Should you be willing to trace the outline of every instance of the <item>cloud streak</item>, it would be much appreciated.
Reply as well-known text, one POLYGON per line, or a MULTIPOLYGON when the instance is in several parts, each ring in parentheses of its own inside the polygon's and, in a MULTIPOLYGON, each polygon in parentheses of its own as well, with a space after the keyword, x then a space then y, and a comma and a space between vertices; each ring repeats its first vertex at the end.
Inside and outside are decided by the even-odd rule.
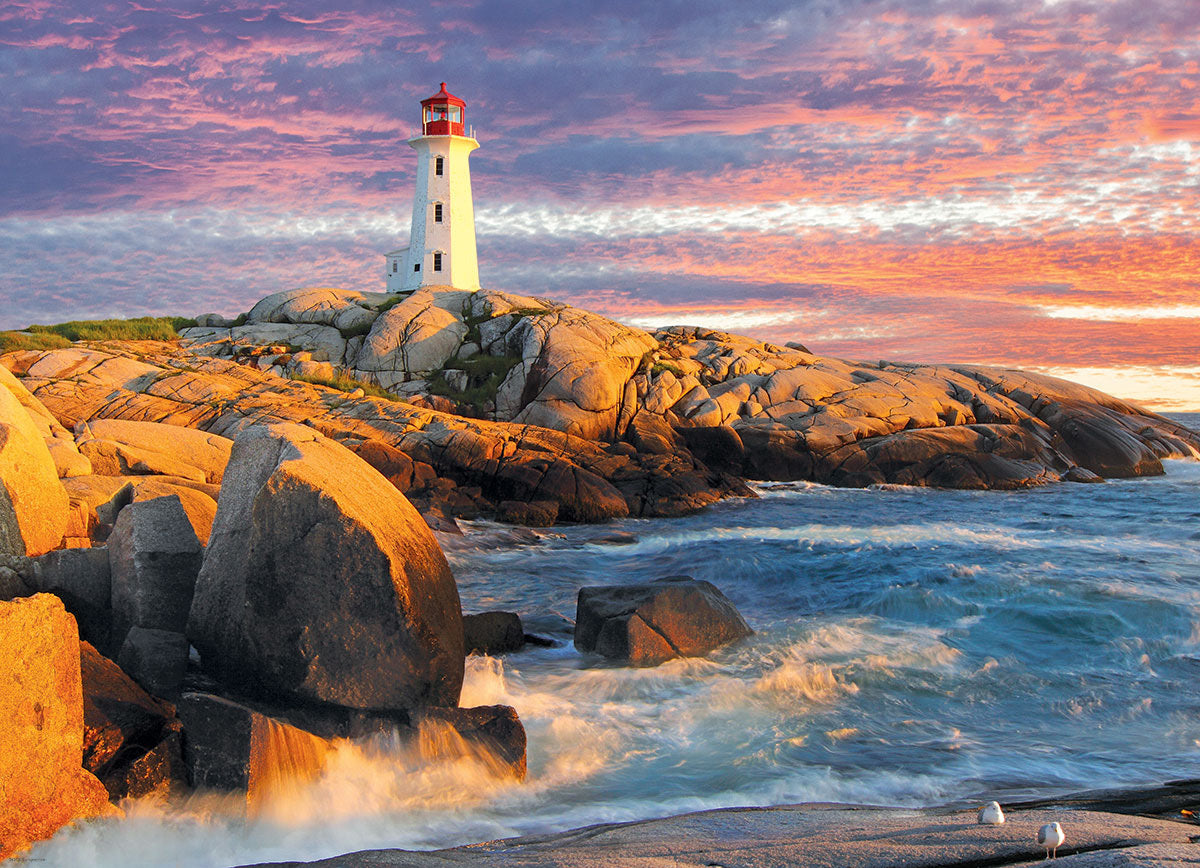
POLYGON ((558 296, 639 323, 702 319, 844 355, 1101 368, 1125 363, 1177 371, 1196 364, 1200 259, 1200 11, 1170 0, 932 0, 841 0, 571 4, 451 0, 420 10, 374 0, 265 7, 241 1, 97 6, 77 0, 0 0, 0 254, 5 328, 63 316, 242 310, 267 292, 311 283, 379 289, 382 253, 406 235, 414 165, 405 140, 417 126, 417 102, 445 79, 464 98, 483 147, 473 157, 482 277, 486 286, 558 296))

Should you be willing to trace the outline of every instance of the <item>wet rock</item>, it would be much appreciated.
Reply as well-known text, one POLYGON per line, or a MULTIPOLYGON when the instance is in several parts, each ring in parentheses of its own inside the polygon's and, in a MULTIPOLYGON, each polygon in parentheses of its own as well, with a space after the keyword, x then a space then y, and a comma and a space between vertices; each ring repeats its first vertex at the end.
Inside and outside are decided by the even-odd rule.
POLYGON ((1065 442, 1071 454, 1078 460, 1080 467, 1104 478, 1123 478, 1163 474, 1163 467, 1153 448, 1128 427, 1122 414, 1103 408, 1063 404, 1043 409, 1038 416, 1052 426, 1065 442))
POLYGON ((204 693, 185 693, 179 701, 178 711, 184 727, 183 756, 191 785, 197 788, 243 792, 253 801, 263 798, 282 767, 297 776, 318 771, 328 749, 327 742, 309 733, 230 700, 204 693))
POLYGON ((80 669, 80 648, 74 620, 53 595, 39 594, 28 598, 0 604, 0 701, 5 711, 0 717, 0 786, 4 787, 0 807, 0 858, 6 858, 33 842, 48 837, 73 819, 100 815, 109 812, 108 795, 98 779, 83 768, 83 710, 80 669))
POLYGON ((465 647, 467 653, 478 653, 490 655, 520 650, 524 643, 524 630, 520 616, 516 613, 500 611, 494 611, 463 616, 465 647))
POLYGON ((120 668, 130 675, 141 687, 154 696, 173 701, 180 696, 188 660, 189 646, 184 634, 177 632, 133 626, 129 630, 120 649, 117 660, 120 668))
POLYGON ((153 792, 178 793, 186 786, 186 773, 182 763, 180 733, 181 727, 172 705, 149 695, 112 661, 102 656, 88 643, 80 643, 84 709, 84 740, 83 767, 101 779, 113 802, 127 796, 138 797, 153 792))
POLYGON ((1091 471, 1077 466, 1069 469, 1062 477, 1065 481, 1080 483, 1095 483, 1105 481, 1102 477, 1091 471))
POLYGON ((56 548, 62 540, 68 525, 68 498, 59 478, 58 471, 41 434, 28 413, 9 389, 0 387, 0 554, 39 555, 56 548))
POLYGON ((433 708, 425 710, 417 720, 420 736, 424 744, 423 753, 431 759, 451 759, 468 754, 480 760, 498 776, 511 776, 523 781, 527 773, 526 733, 515 709, 508 706, 481 706, 468 708, 433 708))
POLYGON ((745 460, 745 446, 742 439, 734 428, 726 426, 680 428, 679 433, 688 448, 697 459, 712 469, 737 475, 742 474, 745 460))
POLYGON ((1020 425, 973 425, 942 428, 908 430, 884 437, 867 439, 839 448, 814 459, 816 478, 838 485, 858 486, 881 483, 967 489, 1019 489, 1058 480, 1058 469, 1066 470, 1064 459, 1051 447, 1049 431, 1020 425))
POLYGON ((103 548, 74 548, 51 552, 30 561, 28 575, 35 590, 56 595, 76 618, 81 638, 102 647, 107 645, 112 614, 111 605, 111 586, 109 552, 103 548))
POLYGON ((599 654, 611 660, 636 666, 651 666, 676 657, 698 656, 753 633, 745 621, 725 596, 710 582, 677 576, 640 584, 580 588, 578 599, 574 643, 581 652, 599 654))
POLYGON ((104 779, 104 783, 112 800, 117 801, 124 798, 139 798, 153 794, 161 796, 181 795, 189 790, 187 770, 183 757, 181 728, 177 728, 166 734, 157 745, 104 779))
POLYGON ((497 520, 510 524, 532 527, 549 527, 554 525, 558 516, 558 504, 554 501, 545 500, 528 502, 509 500, 504 500, 497 505, 497 520))
POLYGON ((226 476, 210 543, 205 553, 186 633, 200 653, 204 670, 222 682, 251 696, 289 698, 375 710, 456 704, 463 677, 462 619, 457 590, 445 559, 421 516, 386 479, 345 447, 301 425, 248 426, 237 439, 226 476))
POLYGON ((119 649, 129 629, 134 626, 182 633, 186 626, 203 550, 178 497, 173 495, 130 504, 120 511, 108 542, 111 577, 112 626, 109 647, 119 649))

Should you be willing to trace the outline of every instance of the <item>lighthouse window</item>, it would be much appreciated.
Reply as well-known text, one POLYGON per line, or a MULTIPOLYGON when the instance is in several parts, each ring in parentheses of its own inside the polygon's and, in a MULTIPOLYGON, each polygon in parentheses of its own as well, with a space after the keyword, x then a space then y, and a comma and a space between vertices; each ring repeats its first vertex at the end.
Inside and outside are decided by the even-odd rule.
POLYGON ((393 260, 392 265, 392 273, 394 274, 398 272, 398 264, 399 264, 398 260, 393 260))
POLYGON ((444 172, 444 157, 438 156, 435 160, 435 176, 442 176, 444 172))
POLYGON ((420 270, 420 265, 421 264, 418 263, 414 264, 413 269, 414 273, 419 272, 420 270))
POLYGON ((443 205, 440 203, 436 203, 434 206, 434 216, 435 222, 441 223, 443 220, 443 205))
POLYGON ((460 108, 456 106, 452 106, 449 110, 449 117, 452 122, 456 123, 460 122, 461 118, 460 113, 460 108))
POLYGON ((433 270, 436 272, 440 272, 442 269, 442 253, 433 253, 433 270))

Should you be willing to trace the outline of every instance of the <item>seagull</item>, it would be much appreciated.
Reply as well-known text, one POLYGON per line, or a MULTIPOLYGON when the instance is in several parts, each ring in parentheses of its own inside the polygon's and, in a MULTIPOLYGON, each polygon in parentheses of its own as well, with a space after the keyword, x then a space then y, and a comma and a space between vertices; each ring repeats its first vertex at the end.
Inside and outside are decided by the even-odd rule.
POLYGON ((1043 846, 1046 850, 1046 858, 1049 859, 1053 857, 1056 858, 1056 849, 1064 843, 1065 837, 1059 822, 1052 822, 1041 827, 1038 833, 1037 840, 1039 845, 1043 846))
POLYGON ((1002 825, 1005 821, 1005 816, 998 802, 992 801, 980 809, 977 822, 981 825, 1002 825))

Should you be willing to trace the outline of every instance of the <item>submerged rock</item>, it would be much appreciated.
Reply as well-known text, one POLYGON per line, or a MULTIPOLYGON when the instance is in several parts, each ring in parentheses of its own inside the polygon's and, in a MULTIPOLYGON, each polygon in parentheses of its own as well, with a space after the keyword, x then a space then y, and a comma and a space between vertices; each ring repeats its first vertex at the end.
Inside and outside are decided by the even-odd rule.
POLYGON ((96 816, 109 812, 107 791, 95 776, 83 768, 84 723, 80 665, 80 647, 74 619, 53 595, 39 594, 25 599, 0 603, 0 704, 5 708, 0 720, 0 859, 6 858, 33 842, 48 837, 73 819, 96 816))
POLYGON ((235 443, 192 605, 187 634, 200 653, 204 669, 224 684, 253 696, 333 704, 362 709, 410 709, 425 705, 456 705, 463 678, 463 633, 458 593, 446 560, 424 521, 406 499, 375 470, 343 446, 306 427, 292 425, 246 427, 235 443))
POLYGON ((698 656, 753 633, 740 614, 723 594, 709 582, 681 576, 658 579, 650 583, 580 588, 578 598, 574 643, 581 652, 599 654, 614 661, 636 666, 651 666, 676 657, 698 656))

